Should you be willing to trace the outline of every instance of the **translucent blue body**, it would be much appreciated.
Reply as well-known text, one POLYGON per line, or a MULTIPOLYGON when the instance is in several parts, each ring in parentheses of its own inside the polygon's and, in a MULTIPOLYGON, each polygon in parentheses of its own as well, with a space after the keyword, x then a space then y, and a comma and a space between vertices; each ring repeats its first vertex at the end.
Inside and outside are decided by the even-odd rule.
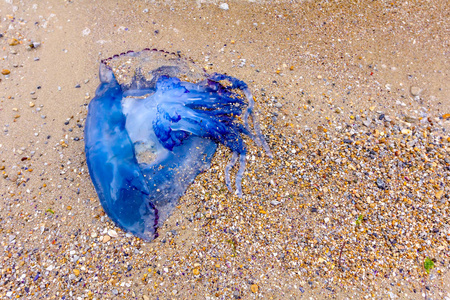
POLYGON ((213 156, 219 142, 233 150, 233 155, 225 170, 227 187, 232 190, 229 172, 239 158, 240 166, 236 176, 236 194, 242 196, 241 183, 245 165, 246 146, 242 138, 243 133, 248 135, 270 152, 254 120, 253 127, 257 135, 250 133, 247 117, 252 114, 253 99, 245 83, 234 78, 220 74, 209 75, 208 79, 195 83, 182 81, 176 77, 170 77, 170 71, 159 72, 151 83, 142 78, 134 80, 133 84, 126 86, 119 84, 110 68, 103 64, 100 68, 100 85, 97 89, 95 98, 90 102, 85 131, 85 153, 90 174, 101 203, 109 217, 120 227, 147 241, 154 239, 156 235, 156 230, 172 211, 180 198, 199 173, 209 168, 213 156), (242 116, 244 120, 243 125, 235 121, 235 116, 242 116), (227 80, 231 84, 225 87, 218 81, 227 80), (243 91, 239 95, 236 90, 243 91))

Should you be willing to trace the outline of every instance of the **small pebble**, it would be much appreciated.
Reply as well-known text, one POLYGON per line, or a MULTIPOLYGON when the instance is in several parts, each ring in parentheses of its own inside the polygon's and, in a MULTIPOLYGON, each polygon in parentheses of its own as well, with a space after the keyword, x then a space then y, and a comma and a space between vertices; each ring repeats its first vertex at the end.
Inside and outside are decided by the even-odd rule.
POLYGON ((422 90, 421 88, 415 86, 411 86, 410 90, 411 94, 411 95, 415 96, 419 96, 421 94, 422 90))
POLYGON ((386 186, 383 180, 379 178, 376 180, 376 183, 377 187, 383 190, 386 189, 386 186))
POLYGON ((9 40, 8 43, 10 46, 15 46, 19 44, 20 43, 17 39, 13 38, 9 40))
POLYGON ((118 236, 117 232, 114 230, 110 229, 109 231, 108 229, 108 234, 110 237, 117 238, 118 236))
POLYGON ((219 8, 223 10, 229 10, 229 5, 227 3, 223 3, 219 5, 219 8))
POLYGON ((407 129, 403 129, 402 128, 401 133, 405 135, 410 135, 411 134, 411 130, 407 129))
POLYGON ((354 142, 352 140, 348 139, 344 139, 344 141, 343 139, 344 143, 348 144, 352 144, 354 142))

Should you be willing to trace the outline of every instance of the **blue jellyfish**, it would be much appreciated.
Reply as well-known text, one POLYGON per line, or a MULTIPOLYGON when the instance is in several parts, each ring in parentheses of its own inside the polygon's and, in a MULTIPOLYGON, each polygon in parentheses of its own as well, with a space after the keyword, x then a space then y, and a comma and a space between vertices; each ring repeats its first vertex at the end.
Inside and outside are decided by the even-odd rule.
POLYGON ((101 62, 99 74, 101 82, 89 106, 85 129, 85 154, 90 175, 104 210, 116 225, 147 241, 153 240, 157 235, 157 229, 173 210, 180 198, 199 173, 208 169, 218 144, 222 144, 232 150, 232 156, 225 170, 226 184, 229 190, 233 191, 229 173, 239 159, 239 168, 235 177, 236 195, 242 196, 241 182, 245 167, 246 145, 242 137, 246 134, 271 156, 270 150, 263 136, 253 113, 254 103, 251 93, 246 83, 224 74, 208 74, 191 61, 175 54, 153 49, 145 49, 140 52, 129 52, 114 56, 101 62), (251 115, 254 128, 248 124, 251 115), (130 64, 133 59, 137 65, 130 64))

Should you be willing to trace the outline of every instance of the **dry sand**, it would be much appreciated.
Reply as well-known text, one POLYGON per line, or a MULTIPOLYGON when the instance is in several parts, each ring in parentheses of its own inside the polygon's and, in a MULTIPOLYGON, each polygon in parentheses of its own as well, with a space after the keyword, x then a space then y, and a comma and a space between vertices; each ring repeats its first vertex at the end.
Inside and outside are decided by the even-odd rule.
POLYGON ((1 131, 0 146, 0 243, 0 298, 43 299, 240 299, 322 299, 326 298, 409 299, 449 299, 450 289, 448 276, 450 236, 449 226, 450 126, 449 39, 450 9, 448 1, 319 1, 265 2, 230 1, 228 10, 219 7, 220 1, 30 1, 0 0, 0 70, 0 109, 1 131), (251 147, 242 200, 228 193, 223 178, 224 164, 231 154, 221 146, 210 170, 200 175, 182 199, 176 211, 160 230, 160 238, 146 244, 115 227, 103 213, 87 171, 84 154, 83 127, 89 101, 98 85, 99 60, 129 50, 139 50, 148 47, 181 52, 209 70, 229 74, 247 82, 256 97, 263 129, 275 156, 271 161, 261 150, 251 147), (423 266, 426 258, 435 262, 428 275, 423 266))

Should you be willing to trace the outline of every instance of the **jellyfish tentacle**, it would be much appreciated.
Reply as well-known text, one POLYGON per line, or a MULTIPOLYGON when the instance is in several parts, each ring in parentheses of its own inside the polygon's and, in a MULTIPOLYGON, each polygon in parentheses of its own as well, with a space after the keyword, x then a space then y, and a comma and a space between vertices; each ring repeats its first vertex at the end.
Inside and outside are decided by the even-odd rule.
POLYGON ((261 129, 259 125, 259 122, 256 116, 254 114, 253 116, 253 125, 256 135, 258 138, 260 142, 260 144, 258 145, 262 146, 265 151, 270 158, 273 158, 273 155, 262 133, 261 129))
POLYGON ((207 115, 213 116, 228 115, 232 115, 236 116, 242 114, 242 110, 240 107, 236 106, 224 106, 220 107, 215 107, 214 109, 208 110, 203 109, 199 108, 194 108, 194 110, 201 112, 207 115))
MULTIPOLYGON (((273 158, 271 151, 262 133, 257 117, 253 111, 254 107, 254 99, 252 94, 246 83, 240 80, 230 76, 222 74, 215 73, 209 77, 210 80, 219 81, 223 80, 227 80, 232 84, 226 89, 240 89, 244 94, 248 102, 248 106, 245 112, 243 117, 244 125, 247 130, 248 134, 255 142, 259 146, 263 147, 263 148, 269 157, 273 158), (252 135, 248 120, 250 116, 252 116, 253 126, 254 132, 255 130, 255 135, 252 135)), ((237 192, 240 197, 242 197, 242 191, 241 182, 243 174, 245 170, 245 155, 241 154, 240 159, 240 165, 239 170, 236 176, 236 182, 237 192)))
MULTIPOLYGON (((228 147, 235 153, 239 154, 240 167, 236 175, 236 189, 238 196, 242 198, 242 178, 245 171, 245 160, 246 148, 240 134, 245 134, 249 136, 271 156, 270 150, 262 134, 256 117, 253 112, 254 99, 246 83, 233 77, 222 74, 214 74, 209 77, 208 81, 196 86, 190 83, 183 83, 176 79, 166 78, 161 78, 161 91, 165 91, 171 82, 176 87, 174 93, 186 98, 182 105, 177 106, 172 103, 161 103, 158 108, 159 116, 154 124, 155 132, 161 132, 158 136, 165 147, 170 149, 182 143, 183 135, 180 140, 174 137, 175 133, 184 132, 205 138, 209 138, 221 143, 228 147), (243 117, 244 125, 234 122, 234 116, 242 115, 242 106, 248 106, 243 117), (242 90, 247 102, 240 96, 232 91, 232 89, 242 90), (255 134, 251 131, 248 120, 249 116, 253 116, 253 127, 255 134), (230 85, 225 87, 218 82, 224 80, 230 81, 230 85), (216 91, 221 93, 212 93, 216 91)), ((237 157, 228 164, 228 178, 226 178, 227 187, 231 189, 231 183, 229 177, 229 172, 237 161, 237 157)))
POLYGON ((242 197, 242 179, 246 166, 246 159, 245 154, 240 154, 239 159, 240 166, 236 175, 236 188, 237 194, 241 199, 242 197))
MULTIPOLYGON (((244 124, 248 131, 251 132, 250 127, 248 121, 249 116, 253 114, 254 104, 254 100, 250 90, 245 82, 238 79, 234 77, 217 73, 213 73, 209 78, 210 80, 217 81, 228 80, 231 85, 226 87, 227 90, 233 89, 237 89, 241 90, 244 94, 248 102, 247 110, 244 114, 243 118, 244 124)), ((260 146, 261 146, 263 142, 259 142, 260 138, 258 137, 251 136, 254 141, 260 146)))
POLYGON ((183 105, 192 109, 204 111, 208 111, 212 114, 218 115, 223 114, 228 114, 241 115, 243 110, 248 104, 242 99, 237 97, 226 97, 217 95, 211 96, 207 96, 203 95, 203 97, 195 95, 189 95, 186 102, 183 105))
POLYGON ((174 110, 170 114, 164 109, 165 105, 158 106, 158 114, 153 125, 154 130, 158 138, 165 148, 170 150, 181 143, 182 139, 178 142, 173 135, 178 132, 183 132, 204 138, 208 138, 221 143, 228 147, 233 151, 237 151, 239 154, 246 153, 246 148, 241 137, 242 127, 233 122, 221 122, 221 119, 207 114, 203 112, 195 111, 185 107, 180 106, 174 110), (175 115, 180 117, 175 119, 175 115))
POLYGON ((269 157, 274 158, 267 143, 265 140, 261 130, 259 124, 257 117, 253 112, 254 106, 254 100, 251 92, 246 83, 235 78, 227 75, 215 73, 215 74, 211 75, 210 79, 219 81, 222 80, 228 80, 232 84, 230 88, 236 88, 242 90, 248 101, 248 106, 243 118, 245 126, 249 132, 251 132, 250 127, 248 123, 248 119, 250 115, 252 115, 253 127, 256 135, 255 139, 252 135, 252 139, 256 142, 258 146, 262 146, 269 157))
POLYGON ((236 152, 233 152, 232 156, 229 162, 226 166, 225 169, 225 180, 228 190, 232 193, 233 191, 230 178, 230 174, 229 173, 236 163, 239 156, 240 155, 236 152))

